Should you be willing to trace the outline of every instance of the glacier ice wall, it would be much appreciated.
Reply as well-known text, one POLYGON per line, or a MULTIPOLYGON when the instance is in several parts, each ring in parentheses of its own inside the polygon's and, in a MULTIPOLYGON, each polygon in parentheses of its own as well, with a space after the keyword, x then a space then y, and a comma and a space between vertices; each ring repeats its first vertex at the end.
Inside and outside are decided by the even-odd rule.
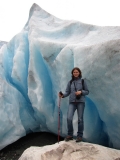
MULTIPOLYGON (((21 137, 31 132, 47 131, 57 134, 58 116, 58 93, 60 90, 64 91, 67 83, 71 78, 71 71, 73 67, 77 66, 81 68, 83 74, 83 78, 86 78, 90 93, 86 98, 86 105, 84 117, 85 126, 84 133, 84 139, 89 142, 96 143, 120 149, 120 136, 119 138, 120 127, 119 123, 120 119, 120 106, 119 108, 120 100, 119 96, 120 86, 120 27, 103 27, 86 24, 73 20, 69 21, 65 20, 61 20, 48 13, 35 4, 31 7, 28 21, 22 31, 18 34, 7 44, 2 46, 0 50, 0 130, 0 149, 15 141, 21 137)), ((61 131, 61 136, 65 136, 67 133, 67 124, 66 120, 68 105, 68 98, 66 98, 61 101, 60 113, 61 131)), ((75 112, 74 121, 74 135, 76 135, 77 129, 77 117, 75 112)))
POLYGON ((8 43, 4 41, 0 41, 0 48, 5 44, 6 44, 8 43))

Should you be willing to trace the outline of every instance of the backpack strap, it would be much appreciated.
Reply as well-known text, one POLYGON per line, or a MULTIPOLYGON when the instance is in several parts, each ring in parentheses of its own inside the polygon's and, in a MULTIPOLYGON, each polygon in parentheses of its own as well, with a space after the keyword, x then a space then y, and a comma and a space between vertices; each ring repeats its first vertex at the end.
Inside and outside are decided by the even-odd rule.
POLYGON ((70 83, 70 87, 71 85, 73 80, 71 78, 70 83))
POLYGON ((84 91, 84 79, 82 79, 82 87, 84 91))

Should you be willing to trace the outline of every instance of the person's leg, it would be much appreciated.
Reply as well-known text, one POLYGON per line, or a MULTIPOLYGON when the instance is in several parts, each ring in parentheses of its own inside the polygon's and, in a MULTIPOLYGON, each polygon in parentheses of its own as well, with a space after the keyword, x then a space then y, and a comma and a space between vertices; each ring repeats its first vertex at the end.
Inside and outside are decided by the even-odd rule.
POLYGON ((67 123, 68 131, 68 135, 73 137, 73 116, 76 109, 76 104, 74 103, 70 103, 69 106, 67 116, 67 123))
POLYGON ((82 137, 80 139, 82 140, 83 133, 84 127, 84 122, 83 117, 85 105, 85 103, 78 103, 77 106, 78 120, 78 128, 77 137, 82 137))

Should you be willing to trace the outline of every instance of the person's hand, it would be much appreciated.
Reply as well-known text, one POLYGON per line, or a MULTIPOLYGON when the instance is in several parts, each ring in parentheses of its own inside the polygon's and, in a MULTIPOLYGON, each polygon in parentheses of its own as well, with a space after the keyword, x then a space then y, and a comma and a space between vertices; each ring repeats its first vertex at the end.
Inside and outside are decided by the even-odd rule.
POLYGON ((60 94, 60 91, 58 95, 60 98, 63 98, 63 96, 64 95, 60 94))
POLYGON ((82 93, 82 91, 79 91, 75 92, 75 95, 81 95, 82 93))

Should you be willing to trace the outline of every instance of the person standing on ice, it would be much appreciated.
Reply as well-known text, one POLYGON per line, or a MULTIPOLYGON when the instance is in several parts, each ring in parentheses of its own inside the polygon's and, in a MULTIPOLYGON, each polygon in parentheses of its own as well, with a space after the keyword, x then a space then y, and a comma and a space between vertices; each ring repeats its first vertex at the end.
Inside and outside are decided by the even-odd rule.
POLYGON ((76 67, 71 70, 72 78, 69 82, 68 82, 65 93, 59 92, 59 96, 60 98, 64 98, 68 96, 69 96, 69 106, 67 116, 67 120, 68 134, 65 139, 65 141, 68 141, 73 139, 73 116, 76 109, 77 109, 78 119, 78 129, 76 142, 78 142, 82 141, 84 126, 83 116, 85 105, 85 96, 89 94, 89 91, 85 80, 83 79, 82 78, 82 74, 81 70, 77 67, 76 67))

